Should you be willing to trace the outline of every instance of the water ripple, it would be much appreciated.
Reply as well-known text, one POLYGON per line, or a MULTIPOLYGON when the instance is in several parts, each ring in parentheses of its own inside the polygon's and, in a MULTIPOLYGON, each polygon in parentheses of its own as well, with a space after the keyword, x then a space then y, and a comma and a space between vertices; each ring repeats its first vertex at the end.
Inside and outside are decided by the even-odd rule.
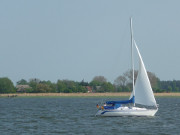
POLYGON ((72 135, 110 135, 108 134, 117 135, 121 134, 126 135, 152 135, 156 134, 169 135, 178 135, 180 131, 180 98, 157 98, 157 101, 160 105, 159 110, 155 117, 95 117, 96 110, 95 106, 97 102, 104 100, 103 98, 52 98, 45 97, 41 98, 0 98, 0 135, 34 135, 47 134, 57 135, 61 134, 72 135))

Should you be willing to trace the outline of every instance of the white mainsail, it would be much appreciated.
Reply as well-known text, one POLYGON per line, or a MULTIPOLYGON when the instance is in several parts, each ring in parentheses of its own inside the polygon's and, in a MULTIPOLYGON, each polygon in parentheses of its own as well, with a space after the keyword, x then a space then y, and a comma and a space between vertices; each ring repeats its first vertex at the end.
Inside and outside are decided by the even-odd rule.
POLYGON ((140 53, 135 41, 134 40, 134 44, 138 54, 139 58, 139 69, 137 78, 135 84, 135 103, 143 105, 152 106, 157 106, 151 86, 147 73, 146 69, 144 64, 140 53))

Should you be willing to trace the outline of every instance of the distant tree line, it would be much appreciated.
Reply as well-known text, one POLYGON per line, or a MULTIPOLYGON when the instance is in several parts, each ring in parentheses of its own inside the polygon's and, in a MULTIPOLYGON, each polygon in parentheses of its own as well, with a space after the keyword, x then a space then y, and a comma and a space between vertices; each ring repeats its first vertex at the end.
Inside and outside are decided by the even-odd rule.
MULTIPOLYGON (((80 82, 75 81, 71 80, 59 80, 55 83, 54 83, 50 81, 40 81, 42 80, 36 78, 30 79, 28 81, 24 79, 19 80, 16 85, 15 87, 13 83, 8 77, 0 78, 0 93, 14 93, 18 92, 35 93, 74 93, 101 92, 99 93, 108 92, 131 92, 132 90, 132 70, 129 70, 119 76, 114 80, 114 83, 108 82, 106 78, 103 76, 95 76, 92 80, 91 82, 86 82, 83 80, 80 82)), ((180 80, 166 81, 160 81, 160 80, 155 74, 151 72, 147 72, 152 88, 154 92, 180 92, 180 80)), ((136 76, 137 78, 138 71, 133 72, 135 76, 134 83, 136 80, 136 76)))

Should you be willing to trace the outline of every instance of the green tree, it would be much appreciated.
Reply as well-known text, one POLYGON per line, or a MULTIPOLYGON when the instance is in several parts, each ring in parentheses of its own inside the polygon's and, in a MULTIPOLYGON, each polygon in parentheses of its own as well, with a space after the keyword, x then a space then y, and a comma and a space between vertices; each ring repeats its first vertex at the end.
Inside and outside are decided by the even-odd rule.
POLYGON ((169 85, 167 91, 170 92, 172 92, 172 87, 170 86, 169 85))
POLYGON ((102 83, 107 82, 107 79, 103 76, 95 76, 92 81, 98 82, 102 84, 102 83))
POLYGON ((65 92, 67 88, 65 84, 62 80, 58 80, 56 86, 57 84, 57 92, 60 93, 64 93, 65 92))
POLYGON ((37 89, 37 85, 38 83, 34 81, 31 80, 29 83, 29 85, 32 89, 31 93, 32 92, 33 93, 37 93, 38 92, 37 89))
POLYGON ((96 92, 114 92, 115 91, 115 87, 109 82, 104 82, 101 86, 99 90, 99 91, 96 92))
POLYGON ((28 83, 25 79, 21 79, 21 80, 17 82, 17 85, 27 85, 28 83))
POLYGON ((84 79, 79 83, 79 85, 84 86, 88 86, 89 85, 88 82, 85 82, 84 79))
POLYGON ((95 92, 104 92, 104 89, 102 87, 103 84, 107 82, 107 79, 103 76, 95 76, 91 82, 89 84, 93 89, 95 92))
POLYGON ((30 82, 40 83, 42 81, 40 79, 36 78, 33 78, 29 79, 29 83, 30 82))
POLYGON ((4 78, 0 78, 0 93, 14 93, 15 92, 15 88, 12 82, 9 78, 5 77, 4 78))
POLYGON ((50 89, 51 90, 47 92, 53 92, 51 93, 57 92, 56 88, 56 84, 51 82, 52 81, 43 81, 39 82, 42 84, 46 84, 50 89))
POLYGON ((36 88, 36 92, 41 93, 47 93, 52 91, 52 90, 49 85, 41 83, 37 84, 36 88))
POLYGON ((81 82, 77 82, 69 80, 58 80, 56 85, 57 87, 57 92, 62 93, 72 93, 83 92, 87 92, 86 86, 83 85, 88 85, 81 82))

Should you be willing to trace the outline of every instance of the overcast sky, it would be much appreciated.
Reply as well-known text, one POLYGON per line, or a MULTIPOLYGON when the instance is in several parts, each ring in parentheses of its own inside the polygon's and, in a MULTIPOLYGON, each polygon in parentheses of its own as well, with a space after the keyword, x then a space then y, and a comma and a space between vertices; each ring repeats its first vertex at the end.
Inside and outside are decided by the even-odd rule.
POLYGON ((94 76, 102 75, 112 82, 121 74, 131 68, 130 45, 130 29, 129 18, 133 16, 133 23, 134 37, 139 48, 147 70, 156 74, 162 80, 180 80, 180 0, 151 0, 147 1, 143 0, 26 0, 0 0, 0 77, 9 77, 14 83, 21 79, 39 78, 41 80, 50 80, 55 83, 58 79, 66 79, 78 81, 84 80, 90 82, 94 76))

